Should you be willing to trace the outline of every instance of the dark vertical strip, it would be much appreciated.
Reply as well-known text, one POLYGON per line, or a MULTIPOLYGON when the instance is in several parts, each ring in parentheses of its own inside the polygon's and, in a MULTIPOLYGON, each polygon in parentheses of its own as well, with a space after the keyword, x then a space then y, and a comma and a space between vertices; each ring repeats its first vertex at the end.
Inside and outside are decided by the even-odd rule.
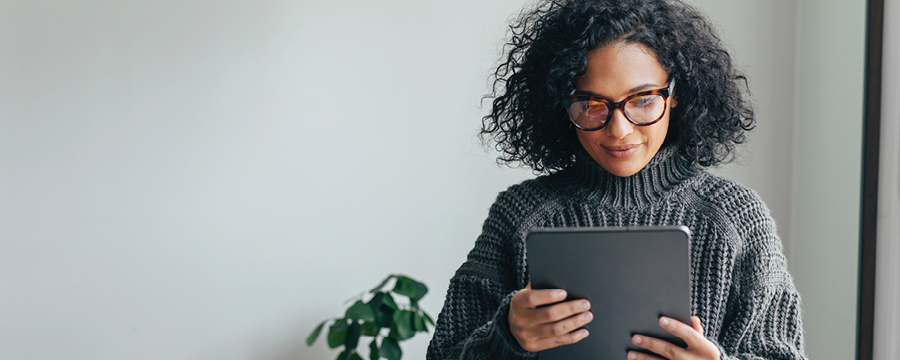
POLYGON ((875 287, 875 277, 878 181, 882 82, 884 0, 868 0, 867 9, 866 47, 864 97, 863 159, 862 180, 860 255, 857 327, 857 360, 873 360, 875 287))

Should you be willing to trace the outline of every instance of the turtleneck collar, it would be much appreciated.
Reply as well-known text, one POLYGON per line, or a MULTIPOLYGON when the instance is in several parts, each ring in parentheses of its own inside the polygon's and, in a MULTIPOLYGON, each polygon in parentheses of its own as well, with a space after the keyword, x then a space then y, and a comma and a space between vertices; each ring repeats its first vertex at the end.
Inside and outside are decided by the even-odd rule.
POLYGON ((576 164, 561 173, 563 190, 572 195, 588 199, 601 205, 616 207, 644 207, 664 197, 674 189, 685 183, 687 179, 699 172, 699 168, 677 155, 675 146, 666 143, 657 153, 645 167, 635 174, 627 177, 620 177, 612 174, 605 170, 583 150, 576 154, 576 164))

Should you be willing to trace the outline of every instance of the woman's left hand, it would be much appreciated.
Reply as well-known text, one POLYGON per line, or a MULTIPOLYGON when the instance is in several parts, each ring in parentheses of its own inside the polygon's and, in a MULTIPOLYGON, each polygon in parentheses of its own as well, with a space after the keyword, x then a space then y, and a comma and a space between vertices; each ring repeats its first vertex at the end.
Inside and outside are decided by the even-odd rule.
POLYGON ((627 358, 631 360, 656 360, 660 359, 679 360, 692 360, 697 359, 720 360, 720 353, 716 345, 704 336, 702 326, 698 317, 692 316, 690 326, 679 321, 666 317, 661 317, 658 324, 665 330, 686 342, 689 347, 685 349, 663 340, 642 335, 636 335, 632 337, 632 344, 663 356, 663 358, 632 351, 627 352, 627 358))

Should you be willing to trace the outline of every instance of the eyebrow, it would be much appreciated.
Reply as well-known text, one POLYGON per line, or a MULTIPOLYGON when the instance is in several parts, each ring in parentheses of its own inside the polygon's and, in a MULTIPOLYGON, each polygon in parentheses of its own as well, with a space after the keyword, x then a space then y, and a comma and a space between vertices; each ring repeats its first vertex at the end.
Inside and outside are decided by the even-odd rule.
MULTIPOLYGON (((649 88, 656 89, 665 87, 666 86, 661 86, 657 84, 649 83, 645 83, 647 84, 640 85, 631 89, 626 92, 630 95, 640 91, 645 90, 649 88)), ((576 90, 575 93, 580 94, 603 98, 609 100, 609 98, 601 94, 589 91, 580 90, 576 90)))

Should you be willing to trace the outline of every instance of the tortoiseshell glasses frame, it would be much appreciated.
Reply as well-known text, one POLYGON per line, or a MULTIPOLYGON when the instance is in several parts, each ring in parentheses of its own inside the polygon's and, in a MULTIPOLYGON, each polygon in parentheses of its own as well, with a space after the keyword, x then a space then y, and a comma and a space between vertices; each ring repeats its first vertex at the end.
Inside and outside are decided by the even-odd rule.
POLYGON ((576 93, 563 99, 563 103, 569 116, 569 120, 579 129, 587 131, 593 131, 601 129, 609 122, 615 109, 621 109, 627 120, 636 126, 648 126, 660 121, 664 116, 667 106, 667 101, 673 92, 675 82, 673 77, 666 88, 657 89, 640 92, 629 96, 619 102, 612 102, 597 96, 576 93))

